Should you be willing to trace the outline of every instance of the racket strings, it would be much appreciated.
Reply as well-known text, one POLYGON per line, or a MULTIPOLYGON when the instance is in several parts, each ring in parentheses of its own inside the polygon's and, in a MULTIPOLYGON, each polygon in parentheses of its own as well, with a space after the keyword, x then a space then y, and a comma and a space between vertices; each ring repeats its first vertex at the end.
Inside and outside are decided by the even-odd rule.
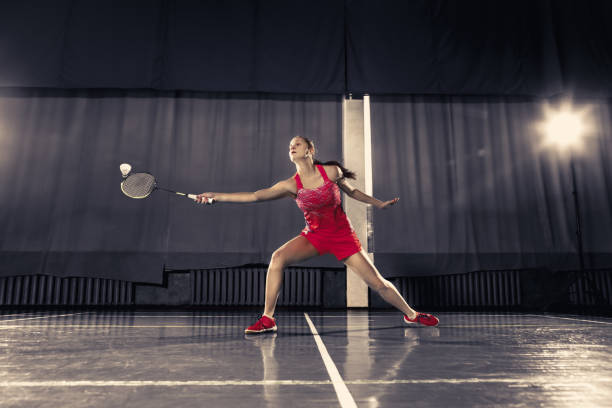
POLYGON ((127 177, 121 184, 121 188, 124 194, 132 198, 144 198, 148 196, 154 190, 156 186, 155 179, 151 174, 143 173, 134 173, 127 177))

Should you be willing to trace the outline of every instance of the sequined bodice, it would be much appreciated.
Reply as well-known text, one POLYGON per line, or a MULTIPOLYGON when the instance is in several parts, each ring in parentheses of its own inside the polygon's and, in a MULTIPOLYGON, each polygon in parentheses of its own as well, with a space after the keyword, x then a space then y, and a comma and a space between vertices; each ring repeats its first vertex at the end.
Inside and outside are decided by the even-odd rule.
POLYGON ((341 197, 339 187, 327 177, 325 171, 321 165, 316 165, 324 179, 324 184, 314 189, 304 189, 298 174, 295 175, 297 187, 297 191, 296 202, 299 208, 303 211, 306 222, 306 231, 314 231, 320 228, 332 228, 345 227, 348 221, 341 206, 341 197))

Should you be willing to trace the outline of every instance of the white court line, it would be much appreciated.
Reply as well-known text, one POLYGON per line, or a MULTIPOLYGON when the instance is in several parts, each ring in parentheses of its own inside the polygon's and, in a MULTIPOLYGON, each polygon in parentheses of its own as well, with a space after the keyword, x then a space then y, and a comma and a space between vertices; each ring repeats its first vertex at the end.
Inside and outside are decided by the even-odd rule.
MULTIPOLYGON (((244 328, 244 325, 128 325, 106 324, 100 324, 93 323, 89 324, 53 324, 50 328, 224 328, 237 327, 244 328)), ((35 329, 46 328, 46 325, 42 326, 37 325, 35 326, 13 325, 0 325, 0 329, 7 328, 31 328, 35 329)), ((284 327, 302 328, 305 326, 282 326, 284 327)))
POLYGON ((21 317, 36 316, 40 316, 40 314, 17 314, 15 315, 9 315, 1 316, 0 321, 5 321, 14 320, 10 318, 12 317, 18 317, 23 316, 21 317))
POLYGON ((0 314, 0 317, 7 317, 25 315, 39 315, 45 312, 23 312, 21 313, 12 313, 0 314))
MULTIPOLYGON (((397 312, 366 312, 358 313, 352 312, 354 313, 338 314, 314 314, 309 316, 314 317, 358 317, 381 316, 399 316, 400 320, 402 315, 397 312)), ((518 317, 525 316, 525 314, 517 313, 509 314, 497 314, 475 313, 446 312, 445 312, 443 312, 439 315, 452 316, 456 316, 458 315, 468 317, 478 317, 482 316, 491 317, 518 317)))
MULTIPOLYGON (((217 318, 217 316, 142 316, 122 315, 98 315, 94 314, 91 316, 93 319, 97 319, 104 320, 102 319, 113 320, 121 319, 119 320, 135 319, 158 318, 165 318, 172 319, 179 318, 184 319, 189 318, 195 320, 200 320, 212 318, 217 318)), ((218 316, 220 318, 227 318, 233 316, 218 316)), ((254 316, 248 316, 251 318, 257 318, 254 316)))
POLYGON ((217 318, 240 317, 249 317, 251 318, 256 317, 256 314, 246 315, 208 315, 204 314, 200 315, 147 315, 125 314, 115 314, 103 313, 98 315, 93 315, 95 316, 113 318, 121 317, 122 318, 136 317, 140 318, 159 317, 175 318, 178 317, 201 318, 217 318))
POLYGON ((14 319, 10 319, 0 320, 0 322, 6 322, 21 321, 25 320, 42 319, 57 317, 67 316, 76 315, 90 313, 88 312, 78 312, 80 313, 76 313, 57 315, 51 315, 36 317, 24 318, 14 319))
POLYGON ((160 386, 170 387, 177 386, 242 386, 265 385, 328 385, 333 383, 329 380, 322 381, 294 380, 258 380, 253 381, 245 380, 224 380, 181 381, 102 381, 85 380, 83 381, 73 381, 10 381, 0 382, 0 387, 107 387, 111 386, 124 387, 137 387, 160 386))
MULTIPOLYGON (((44 317, 40 315, 47 313, 43 311, 38 311, 40 312, 32 312, 16 313, 4 314, 0 315, 0 318, 6 318, 22 316, 26 317, 31 316, 37 316, 44 317)), ((9 320, 7 319, 2 319, 5 320, 9 320)))
MULTIPOLYGON (((46 324, 42 325, 4 325, 0 324, 0 329, 17 328, 25 329, 27 328, 40 330, 42 328, 50 328, 54 329, 61 328, 90 328, 94 329, 105 328, 244 328, 244 325, 165 325, 134 325, 102 324, 93 323, 87 324, 57 324, 53 323, 50 327, 46 324)), ((284 325, 283 328, 303 328, 306 326, 292 326, 284 325)), ((326 328, 346 328, 346 326, 326 326, 326 328)))
POLYGON ((357 408, 356 403, 331 358, 315 327, 307 313, 304 313, 305 318, 309 326, 322 358, 335 390, 339 400, 341 407, 345 408, 352 407, 357 408))
POLYGON ((523 378, 493 378, 487 377, 485 378, 466 378, 462 379, 454 378, 415 379, 381 380, 350 380, 346 381, 347 384, 356 385, 379 385, 408 384, 461 384, 484 383, 498 383, 521 384, 530 384, 537 385, 550 384, 558 386, 574 386, 585 383, 608 383, 612 382, 612 378, 596 378, 572 379, 563 381, 559 381, 559 377, 545 377, 523 378))
MULTIPOLYGON (((78 380, 50 380, 46 381, 0 381, 0 388, 15 387, 147 387, 156 386, 160 387, 191 386, 243 386, 288 385, 329 385, 334 383, 329 380, 213 380, 161 381, 134 380, 130 381, 78 380)), ((589 383, 612 383, 612 378, 596 378, 572 379, 560 381, 558 377, 542 377, 529 378, 449 378, 415 379, 381 380, 353 380, 345 381, 345 384, 358 385, 390 385, 413 384, 448 384, 501 383, 520 385, 540 385, 573 386, 589 383)))
POLYGON ((612 322, 599 321, 573 318, 560 317, 556 316, 552 316, 533 314, 529 314, 529 316, 543 317, 553 319, 560 319, 577 321, 593 323, 612 325, 612 322))

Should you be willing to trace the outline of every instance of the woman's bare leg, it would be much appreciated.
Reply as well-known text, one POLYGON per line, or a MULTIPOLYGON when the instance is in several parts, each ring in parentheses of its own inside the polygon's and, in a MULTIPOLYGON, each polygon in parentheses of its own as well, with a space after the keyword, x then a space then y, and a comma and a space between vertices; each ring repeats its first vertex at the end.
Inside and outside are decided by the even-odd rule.
POLYGON ((416 312, 407 303, 392 283, 387 280, 381 275, 363 249, 361 251, 344 259, 344 263, 352 269, 359 277, 365 281, 368 286, 374 290, 387 302, 398 309, 410 318, 415 318, 416 312))
POLYGON ((267 271, 264 316, 273 317, 276 305, 283 279, 283 272, 285 267, 293 263, 296 263, 318 255, 318 251, 306 238, 300 235, 287 242, 275 251, 272 255, 269 267, 267 271))

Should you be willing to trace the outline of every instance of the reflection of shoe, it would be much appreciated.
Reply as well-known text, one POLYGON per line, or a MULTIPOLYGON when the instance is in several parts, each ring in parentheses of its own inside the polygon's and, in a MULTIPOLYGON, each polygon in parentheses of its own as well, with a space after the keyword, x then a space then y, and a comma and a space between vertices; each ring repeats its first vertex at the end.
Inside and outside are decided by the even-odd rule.
POLYGON ((245 333, 244 338, 248 340, 254 344, 258 346, 266 346, 270 345, 274 346, 275 340, 277 336, 277 332, 270 332, 272 333, 268 333, 264 336, 256 336, 252 334, 245 333))
POLYGON ((269 332, 276 332, 277 328, 275 320, 263 315, 256 323, 248 327, 245 331, 246 334, 257 334, 269 332))
POLYGON ((439 319, 434 316, 430 314, 417 312, 417 316, 413 319, 409 319, 406 314, 405 316, 404 314, 404 322, 408 324, 419 323, 423 325, 430 326, 434 326, 438 325, 439 321, 439 319))

